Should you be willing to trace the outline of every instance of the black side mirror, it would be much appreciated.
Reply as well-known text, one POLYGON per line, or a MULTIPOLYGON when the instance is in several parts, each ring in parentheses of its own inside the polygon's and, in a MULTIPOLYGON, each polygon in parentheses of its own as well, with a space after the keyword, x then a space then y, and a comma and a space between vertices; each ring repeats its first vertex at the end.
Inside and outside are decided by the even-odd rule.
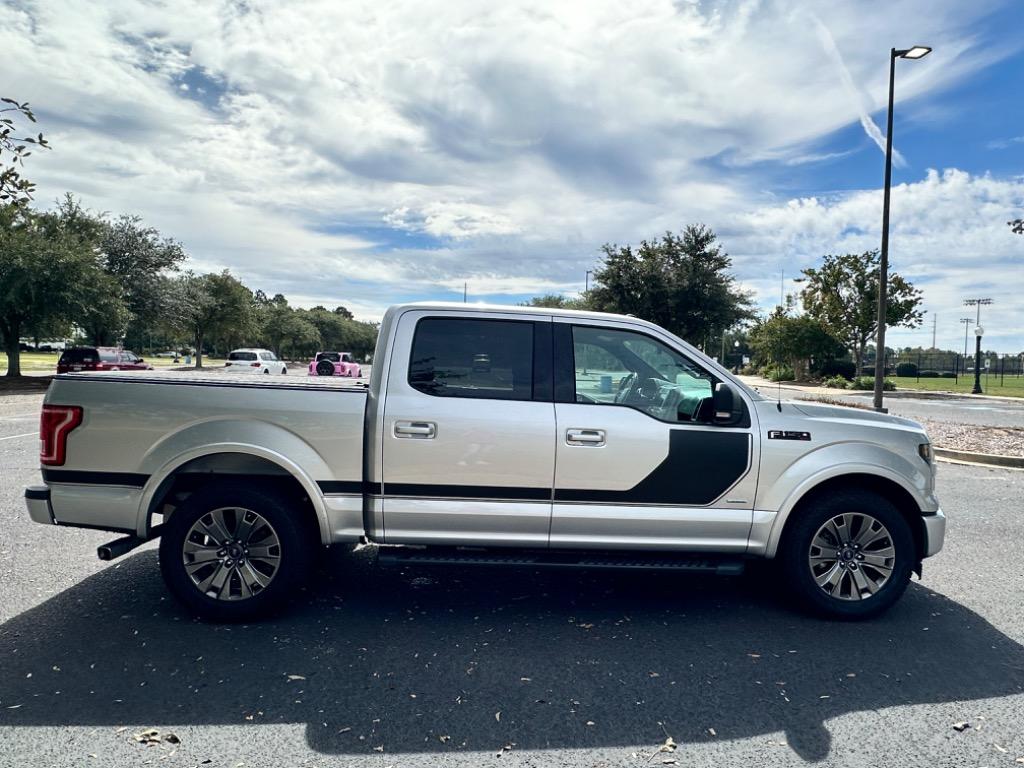
POLYGON ((731 385, 725 382, 718 382, 715 387, 713 395, 714 419, 715 423, 728 423, 738 420, 742 415, 742 401, 731 385))

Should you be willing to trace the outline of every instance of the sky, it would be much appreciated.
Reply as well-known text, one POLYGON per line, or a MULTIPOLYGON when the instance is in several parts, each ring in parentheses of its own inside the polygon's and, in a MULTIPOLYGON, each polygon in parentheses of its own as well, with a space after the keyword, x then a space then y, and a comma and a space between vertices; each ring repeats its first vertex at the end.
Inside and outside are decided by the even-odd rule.
POLYGON ((92 210, 135 214, 185 245, 193 270, 230 270, 252 288, 286 295, 295 306, 346 304, 360 319, 378 319, 389 304, 414 300, 462 300, 514 303, 542 293, 578 294, 604 243, 631 244, 700 221, 717 231, 740 283, 764 310, 800 287, 791 280, 830 253, 858 252, 879 247, 889 49, 926 43, 935 51, 920 61, 897 60, 890 256, 892 267, 924 291, 925 326, 889 332, 890 346, 931 345, 933 317, 939 347, 962 347, 966 297, 992 298, 982 315, 988 349, 1024 351, 1024 240, 1005 224, 1024 213, 1024 49, 1019 0, 710 1, 662 0, 480 3, 457 0, 290 0, 286 1, 0 0, 0 95, 30 101, 53 150, 35 153, 25 168, 44 207, 69 190, 92 210))

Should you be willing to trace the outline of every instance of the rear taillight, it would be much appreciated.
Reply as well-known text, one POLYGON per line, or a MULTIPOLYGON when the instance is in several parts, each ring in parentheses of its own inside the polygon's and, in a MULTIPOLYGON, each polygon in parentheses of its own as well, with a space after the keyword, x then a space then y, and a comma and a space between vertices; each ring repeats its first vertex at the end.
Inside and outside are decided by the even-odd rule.
POLYGON ((66 456, 66 443, 68 434, 82 422, 83 409, 79 406, 63 406, 45 404, 42 409, 40 420, 40 438, 41 442, 40 455, 41 464, 49 466, 63 466, 66 456))
POLYGON ((252 362, 250 365, 250 367, 260 367, 262 363, 258 362, 252 362))

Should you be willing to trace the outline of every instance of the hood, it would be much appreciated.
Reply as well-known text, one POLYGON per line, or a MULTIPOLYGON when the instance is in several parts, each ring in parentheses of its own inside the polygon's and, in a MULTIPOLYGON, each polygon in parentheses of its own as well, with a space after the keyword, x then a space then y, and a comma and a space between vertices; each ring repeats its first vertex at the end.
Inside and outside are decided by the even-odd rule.
POLYGON ((924 433, 924 428, 918 423, 912 420, 862 408, 858 408, 816 403, 812 401, 799 400, 801 401, 790 401, 790 405, 810 418, 832 421, 841 421, 869 426, 884 426, 924 433))

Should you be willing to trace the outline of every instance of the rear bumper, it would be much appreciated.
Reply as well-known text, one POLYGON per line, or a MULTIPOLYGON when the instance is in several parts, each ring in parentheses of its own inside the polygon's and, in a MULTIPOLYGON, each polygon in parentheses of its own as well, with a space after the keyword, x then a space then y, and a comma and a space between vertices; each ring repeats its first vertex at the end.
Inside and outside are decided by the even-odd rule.
POLYGON ((52 485, 27 487, 25 491, 25 501, 31 520, 36 523, 132 533, 136 532, 137 512, 142 488, 107 485, 87 485, 56 483, 52 485))
POLYGON ((50 489, 46 486, 32 486, 25 489, 25 499, 29 514, 33 522, 44 524, 55 524, 55 521, 50 500, 50 489))
POLYGON ((924 557, 929 557, 935 555, 942 549, 944 542, 946 527, 946 517, 940 508, 933 514, 927 515, 922 517, 925 533, 925 546, 924 557))

